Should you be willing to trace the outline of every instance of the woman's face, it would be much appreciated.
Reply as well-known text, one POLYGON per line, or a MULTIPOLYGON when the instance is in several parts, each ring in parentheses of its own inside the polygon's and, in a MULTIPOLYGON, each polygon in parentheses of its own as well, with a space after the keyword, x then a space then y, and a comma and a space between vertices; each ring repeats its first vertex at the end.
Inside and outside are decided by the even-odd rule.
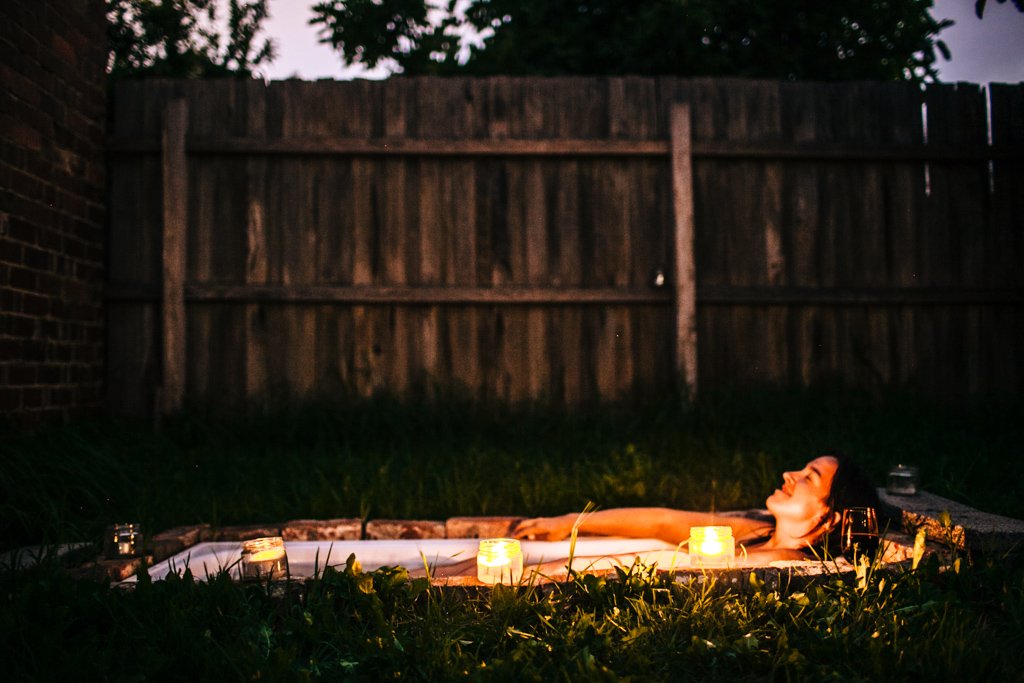
POLYGON ((766 500, 766 507, 777 519, 783 517, 793 520, 818 521, 828 512, 828 501, 832 482, 838 466, 838 461, 833 456, 822 456, 810 461, 802 470, 783 472, 783 485, 772 493, 766 500))

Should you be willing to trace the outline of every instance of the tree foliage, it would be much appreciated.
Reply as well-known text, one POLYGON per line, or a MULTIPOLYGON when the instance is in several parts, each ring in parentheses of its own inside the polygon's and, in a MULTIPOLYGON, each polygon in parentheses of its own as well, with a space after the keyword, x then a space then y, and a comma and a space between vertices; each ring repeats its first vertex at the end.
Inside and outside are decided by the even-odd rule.
POLYGON ((439 0, 437 5, 419 0, 323 0, 314 6, 312 24, 320 26, 321 41, 332 45, 346 64, 372 67, 384 63, 405 74, 528 75, 586 74, 713 75, 810 80, 878 79, 923 81, 936 78, 936 50, 949 59, 947 48, 936 35, 951 22, 935 20, 930 14, 931 0, 850 0, 840 3, 803 0, 644 0, 439 0))
POLYGON ((268 18, 267 0, 229 0, 226 40, 216 28, 218 0, 106 0, 107 8, 109 50, 108 70, 113 78, 152 76, 190 78, 225 76, 252 77, 261 65, 270 63, 275 58, 275 47, 270 39, 258 40, 263 21, 268 18))

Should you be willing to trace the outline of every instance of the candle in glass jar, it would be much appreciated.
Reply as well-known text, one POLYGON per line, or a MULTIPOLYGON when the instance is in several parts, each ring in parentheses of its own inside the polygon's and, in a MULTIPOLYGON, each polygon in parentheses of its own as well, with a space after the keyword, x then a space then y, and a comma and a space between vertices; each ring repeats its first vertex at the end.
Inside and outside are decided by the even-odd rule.
POLYGON ((689 556, 691 567, 725 567, 733 564, 735 557, 735 545, 730 526, 709 526, 707 527, 694 527, 690 529, 689 550, 689 556))
POLYGON ((916 495, 917 491, 918 471, 917 467, 911 465, 897 464, 888 474, 886 490, 889 494, 898 495, 916 495))
POLYGON ((286 577, 288 573, 288 561, 283 539, 279 537, 265 537, 242 542, 241 571, 243 579, 281 579, 286 577))
POLYGON ((106 554, 110 558, 123 558, 134 557, 140 554, 143 543, 141 525, 137 523, 117 523, 107 528, 106 554))
POLYGON ((480 582, 492 585, 498 583, 515 584, 521 580, 523 572, 523 558, 520 542, 514 539, 506 538, 480 540, 477 557, 477 577, 480 582))

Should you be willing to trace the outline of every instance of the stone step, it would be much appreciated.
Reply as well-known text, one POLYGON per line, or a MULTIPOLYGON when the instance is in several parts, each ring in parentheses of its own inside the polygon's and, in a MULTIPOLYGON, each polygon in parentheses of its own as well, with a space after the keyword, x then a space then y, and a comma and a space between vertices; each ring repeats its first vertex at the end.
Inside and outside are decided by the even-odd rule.
POLYGON ((1024 521, 980 511, 958 502, 924 491, 911 496, 890 495, 883 489, 879 489, 879 495, 883 503, 901 512, 904 528, 909 531, 924 528, 929 540, 961 550, 972 550, 987 553, 1018 552, 1024 548, 1024 521))

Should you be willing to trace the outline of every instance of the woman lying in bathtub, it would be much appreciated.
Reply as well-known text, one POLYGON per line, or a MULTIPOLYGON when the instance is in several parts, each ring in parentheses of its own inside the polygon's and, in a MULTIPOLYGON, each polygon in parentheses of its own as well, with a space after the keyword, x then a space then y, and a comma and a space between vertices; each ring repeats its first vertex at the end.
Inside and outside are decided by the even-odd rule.
MULTIPOLYGON (((522 520, 513 531, 515 538, 536 540, 559 540, 567 538, 577 523, 579 535, 596 535, 659 539, 673 545, 681 544, 689 538, 691 526, 729 525, 737 544, 736 560, 739 565, 765 565, 772 561, 806 559, 825 544, 834 555, 837 551, 841 513, 846 507, 872 507, 879 511, 880 505, 876 490, 861 469, 845 455, 823 455, 810 461, 802 469, 782 473, 782 484, 765 501, 771 517, 753 518, 661 508, 624 508, 600 510, 581 517, 578 513, 522 520)), ((545 568, 549 569, 558 563, 546 563, 545 568)), ((668 562, 662 561, 659 566, 665 567, 668 562)))

